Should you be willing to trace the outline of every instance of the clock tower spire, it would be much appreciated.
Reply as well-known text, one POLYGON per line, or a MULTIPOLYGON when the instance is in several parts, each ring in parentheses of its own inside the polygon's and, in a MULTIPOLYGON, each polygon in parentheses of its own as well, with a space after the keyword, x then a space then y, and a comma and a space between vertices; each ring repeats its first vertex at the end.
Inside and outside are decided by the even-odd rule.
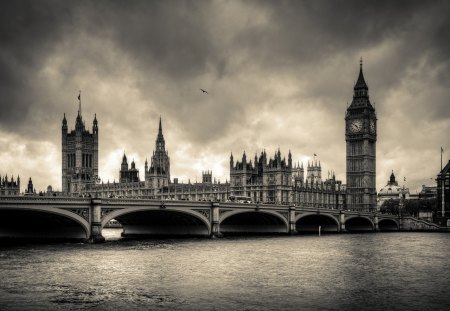
POLYGON ((347 207, 351 210, 371 211, 376 209, 376 148, 377 130, 376 125, 377 121, 375 109, 369 101, 368 87, 363 75, 362 62, 361 57, 359 75, 356 83, 354 87, 353 99, 351 104, 347 109, 345 118, 346 128, 345 127, 346 149, 347 207))

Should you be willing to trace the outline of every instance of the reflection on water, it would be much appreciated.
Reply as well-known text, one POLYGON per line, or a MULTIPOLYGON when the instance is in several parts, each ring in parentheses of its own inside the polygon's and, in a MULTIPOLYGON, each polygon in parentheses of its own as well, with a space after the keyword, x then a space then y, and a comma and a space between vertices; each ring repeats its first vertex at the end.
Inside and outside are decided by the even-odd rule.
POLYGON ((2 310, 25 310, 74 309, 107 310, 122 308, 129 310, 309 310, 422 310, 426 309, 447 310, 450 305, 449 289, 450 253, 449 235, 437 233, 395 233, 313 236, 237 237, 212 240, 204 238, 188 239, 165 239, 127 240, 120 238, 121 229, 108 229, 103 232, 108 241, 104 244, 65 244, 17 246, 0 249, 0 301, 2 310))

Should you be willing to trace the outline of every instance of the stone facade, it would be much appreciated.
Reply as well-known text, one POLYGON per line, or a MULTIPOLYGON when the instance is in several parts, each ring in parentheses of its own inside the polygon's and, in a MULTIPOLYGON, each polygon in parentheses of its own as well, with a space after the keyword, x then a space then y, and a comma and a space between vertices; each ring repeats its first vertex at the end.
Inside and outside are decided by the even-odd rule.
POLYGON ((145 162, 145 177, 143 181, 140 180, 139 172, 133 159, 129 168, 128 163, 128 159, 124 153, 119 173, 119 182, 103 182, 89 185, 85 192, 72 192, 73 195, 88 195, 94 197, 105 198, 109 197, 154 199, 171 200, 217 201, 224 201, 228 199, 230 194, 229 187, 229 183, 221 183, 213 180, 211 171, 202 172, 202 183, 179 183, 177 178, 173 178, 173 183, 170 178, 170 159, 166 150, 164 137, 162 129, 162 122, 160 118, 158 132, 153 153, 151 159, 150 166, 148 166, 148 161, 145 162))
POLYGON ((287 160, 281 158, 280 150, 274 154, 273 158, 267 159, 267 155, 265 151, 261 152, 259 159, 256 154, 253 162, 247 160, 245 152, 243 153, 242 160, 234 162, 233 155, 230 156, 230 190, 232 195, 251 198, 253 202, 275 203, 288 204, 292 201, 292 157, 290 151, 287 160))
POLYGON ((346 196, 345 187, 341 182, 336 180, 334 174, 329 175, 327 180, 322 181, 320 161, 307 164, 306 179, 304 175, 303 163, 293 167, 292 162, 292 156, 289 151, 287 162, 281 155, 279 150, 275 154, 273 158, 268 159, 264 150, 258 158, 256 154, 253 162, 247 161, 245 151, 241 161, 234 162, 233 155, 230 156, 230 191, 232 196, 239 197, 249 198, 254 202, 296 205, 307 207, 336 208, 344 208, 346 203, 346 196))
POLYGON ((376 210, 376 151, 377 129, 377 119, 375 110, 369 100, 368 87, 364 79, 361 62, 359 76, 354 88, 353 100, 351 104, 347 109, 345 119, 346 126, 345 130, 346 144, 346 156, 347 200, 347 204, 350 210, 371 211, 376 210))
POLYGON ((4 196, 15 195, 20 195, 20 178, 18 175, 17 179, 12 178, 14 177, 9 178, 6 174, 4 177, 0 177, 0 195, 4 196))
POLYGON ((81 193, 86 191, 98 181, 98 122, 95 114, 93 124, 92 133, 86 130, 85 124, 82 118, 81 109, 81 100, 79 96, 79 108, 74 130, 68 131, 67 121, 65 115, 62 122, 62 192, 67 194, 72 193, 81 193))

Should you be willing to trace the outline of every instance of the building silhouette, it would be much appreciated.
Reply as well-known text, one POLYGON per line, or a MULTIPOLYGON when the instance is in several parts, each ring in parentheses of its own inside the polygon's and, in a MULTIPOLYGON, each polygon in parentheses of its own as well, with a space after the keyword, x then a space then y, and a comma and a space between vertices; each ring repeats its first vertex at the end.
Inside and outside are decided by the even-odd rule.
POLYGON ((363 75, 361 60, 359 75, 354 88, 353 100, 346 112, 345 123, 347 179, 347 186, 336 179, 334 172, 328 172, 327 179, 323 180, 321 162, 315 160, 307 163, 306 173, 302 162, 294 166, 291 152, 284 158, 278 149, 272 157, 268 157, 265 150, 252 159, 248 159, 245 151, 239 160, 235 161, 232 153, 230 157, 230 182, 221 183, 214 179, 211 171, 203 171, 201 182, 180 183, 178 178, 171 179, 169 152, 166 150, 161 117, 159 123, 155 144, 149 164, 146 158, 144 177, 142 182, 134 160, 129 165, 125 152, 120 167, 118 181, 98 181, 98 123, 95 115, 92 133, 86 130, 81 113, 81 100, 74 130, 69 133, 67 127, 67 121, 64 114, 62 129, 62 160, 63 192, 72 195, 88 195, 96 197, 134 197, 156 199, 199 200, 227 200, 237 197, 244 197, 246 201, 282 204, 296 204, 312 207, 341 208, 368 211, 376 209, 376 188, 375 190, 377 121, 375 110, 369 100, 368 88, 363 75))
POLYGON ((450 226, 450 159, 449 161, 437 176, 437 200, 438 204, 437 208, 438 212, 437 213, 438 217, 437 218, 439 222, 442 226, 450 226))
POLYGON ((410 199, 410 194, 409 189, 401 186, 399 184, 397 181, 393 171, 392 172, 389 179, 386 185, 379 190, 377 197, 377 208, 381 207, 384 202, 389 200, 393 200, 410 199))
POLYGON ((5 196, 12 195, 19 195, 20 193, 20 178, 18 175, 16 180, 12 176, 9 179, 7 174, 3 177, 0 176, 0 195, 7 195, 5 196))
POLYGON ((376 112, 369 99, 368 88, 363 75, 362 64, 361 59, 359 75, 354 88, 353 100, 346 112, 345 121, 346 155, 346 173, 347 205, 350 210, 357 210, 370 211, 376 209, 376 157, 377 121, 376 112))

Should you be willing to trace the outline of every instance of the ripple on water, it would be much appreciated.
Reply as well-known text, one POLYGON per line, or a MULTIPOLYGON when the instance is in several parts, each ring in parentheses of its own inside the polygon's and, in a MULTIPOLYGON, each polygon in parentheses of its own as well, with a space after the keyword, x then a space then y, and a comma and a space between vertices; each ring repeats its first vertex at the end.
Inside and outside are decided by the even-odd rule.
POLYGON ((22 310, 81 309, 104 310, 124 308, 128 310, 153 309, 182 310, 297 310, 301 309, 340 310, 354 309, 377 310, 420 310, 427 309, 446 310, 450 303, 450 299, 446 292, 450 284, 446 271, 450 271, 448 234, 426 233, 391 233, 387 234, 363 234, 315 236, 234 237, 215 240, 203 239, 168 239, 126 240, 119 238, 101 245, 77 244, 59 244, 3 248, 0 252, 0 296, 3 310, 22 310))

